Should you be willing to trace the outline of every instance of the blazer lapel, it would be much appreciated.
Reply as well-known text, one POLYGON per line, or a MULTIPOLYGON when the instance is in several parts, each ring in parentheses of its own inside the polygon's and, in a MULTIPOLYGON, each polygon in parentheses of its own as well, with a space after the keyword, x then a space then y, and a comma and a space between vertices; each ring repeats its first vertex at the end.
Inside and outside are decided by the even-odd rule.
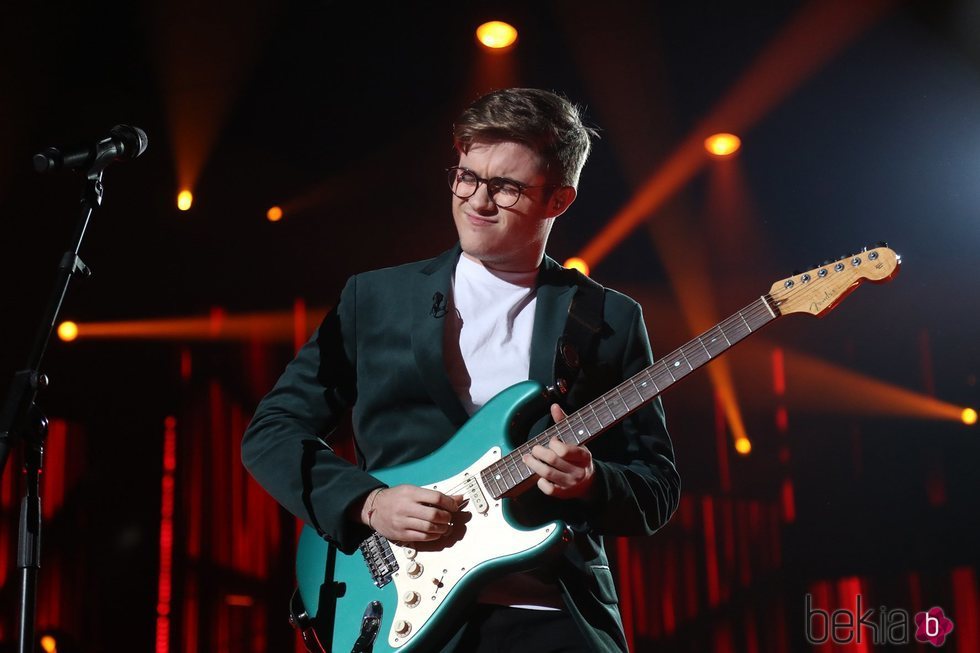
POLYGON ((427 391, 434 401, 453 423, 460 426, 469 418, 450 382, 444 366, 443 351, 443 330, 445 321, 435 306, 447 302, 450 294, 451 276, 461 249, 458 245, 437 257, 412 279, 411 300, 413 315, 412 345, 415 359, 427 391))
POLYGON ((547 387, 554 384, 554 363, 558 338, 563 334, 568 313, 576 288, 570 277, 560 265, 549 257, 545 255, 538 281, 535 316, 532 334, 529 377, 547 387))

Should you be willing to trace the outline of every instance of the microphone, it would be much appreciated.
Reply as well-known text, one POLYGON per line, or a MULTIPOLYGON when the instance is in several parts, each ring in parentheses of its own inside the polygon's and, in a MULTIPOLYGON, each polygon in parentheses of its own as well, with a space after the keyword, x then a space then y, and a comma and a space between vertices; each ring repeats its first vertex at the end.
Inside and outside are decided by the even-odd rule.
POLYGON ((34 155, 33 162, 36 171, 42 173, 55 171, 61 169, 90 169, 99 164, 103 168, 113 161, 121 161, 133 159, 141 155, 146 149, 148 142, 147 134, 138 127, 120 124, 112 128, 109 136, 91 145, 85 145, 63 148, 49 147, 34 155))
POLYGON ((440 292, 436 292, 432 298, 432 305, 430 311, 430 315, 435 318, 442 318, 448 313, 448 304, 444 295, 440 292))

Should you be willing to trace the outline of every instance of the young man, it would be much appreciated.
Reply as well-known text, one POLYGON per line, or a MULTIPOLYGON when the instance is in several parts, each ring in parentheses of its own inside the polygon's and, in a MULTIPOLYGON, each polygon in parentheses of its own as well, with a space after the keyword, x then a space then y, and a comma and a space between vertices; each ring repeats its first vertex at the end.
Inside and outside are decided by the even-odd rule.
MULTIPOLYGON (((558 421, 653 363, 640 307, 625 295, 600 287, 544 255, 553 222, 572 204, 594 132, 583 125, 577 108, 555 92, 514 87, 484 95, 464 111, 453 128, 459 163, 448 171, 458 245, 433 259, 356 275, 348 281, 337 304, 259 406, 243 438, 243 461, 252 474, 280 503, 348 555, 373 532, 400 544, 436 543, 449 535, 467 506, 463 497, 409 484, 387 487, 370 473, 424 457, 443 446, 484 403, 509 386, 528 379, 559 388, 549 418, 558 421), (591 286, 596 330, 588 342, 571 352, 566 334, 580 315, 568 316, 574 298, 591 286), (333 453, 323 440, 352 408, 358 462, 355 466, 333 453)), ((537 485, 513 500, 514 509, 532 524, 561 519, 573 535, 561 555, 536 569, 497 578, 480 588, 463 627, 440 645, 445 651, 627 651, 614 583, 603 546, 603 536, 649 535, 664 525, 677 507, 680 483, 659 398, 623 419, 585 447, 554 438, 522 457, 537 485)), ((544 414, 529 432, 533 437, 551 423, 544 414)))

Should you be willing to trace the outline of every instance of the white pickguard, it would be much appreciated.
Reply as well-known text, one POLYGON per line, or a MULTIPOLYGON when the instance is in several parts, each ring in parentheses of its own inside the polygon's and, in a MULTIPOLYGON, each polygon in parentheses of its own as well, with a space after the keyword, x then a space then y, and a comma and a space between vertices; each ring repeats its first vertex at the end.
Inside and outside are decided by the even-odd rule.
POLYGON ((501 458, 501 449, 493 448, 462 472, 441 482, 425 486, 450 495, 465 494, 470 502, 462 509, 469 514, 463 537, 437 550, 419 550, 426 546, 420 542, 418 550, 390 542, 399 570, 392 575, 399 599, 388 638, 389 645, 394 648, 404 646, 433 615, 453 588, 480 565, 496 559, 526 551, 542 543, 556 528, 555 524, 549 524, 533 530, 519 530, 512 527, 504 517, 501 500, 493 498, 483 485, 479 477, 480 471, 501 458), (474 484, 480 489, 469 492, 463 489, 468 484, 474 484), (421 570, 411 568, 413 563, 420 565, 421 570))

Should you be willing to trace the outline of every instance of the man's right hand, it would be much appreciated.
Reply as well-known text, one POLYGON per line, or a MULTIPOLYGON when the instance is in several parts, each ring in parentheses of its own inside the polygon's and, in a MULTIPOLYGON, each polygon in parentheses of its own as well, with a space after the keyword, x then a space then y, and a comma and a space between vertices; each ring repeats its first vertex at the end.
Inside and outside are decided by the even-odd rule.
POLYGON ((448 496, 437 491, 405 484, 392 487, 374 490, 367 495, 360 512, 360 521, 391 541, 418 542, 438 540, 448 532, 455 517, 464 505, 464 495, 448 496))

